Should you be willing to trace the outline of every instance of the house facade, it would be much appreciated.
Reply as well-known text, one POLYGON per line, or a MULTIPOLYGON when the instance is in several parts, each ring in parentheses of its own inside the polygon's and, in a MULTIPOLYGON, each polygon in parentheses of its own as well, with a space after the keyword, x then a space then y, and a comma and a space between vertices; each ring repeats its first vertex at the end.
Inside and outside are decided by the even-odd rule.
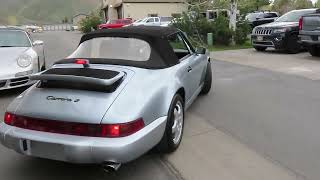
POLYGON ((184 0, 102 0, 102 7, 105 17, 106 21, 110 19, 132 18, 134 20, 142 19, 143 18, 153 16, 177 16, 181 14, 185 11, 187 11, 187 5, 184 0))

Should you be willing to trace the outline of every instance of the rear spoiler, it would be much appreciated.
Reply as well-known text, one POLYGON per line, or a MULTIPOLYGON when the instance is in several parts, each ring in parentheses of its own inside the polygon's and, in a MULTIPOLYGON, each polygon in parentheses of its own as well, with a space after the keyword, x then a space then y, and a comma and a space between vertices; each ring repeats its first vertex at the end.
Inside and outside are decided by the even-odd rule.
POLYGON ((117 82, 125 76, 125 73, 123 72, 119 72, 119 74, 114 77, 110 79, 100 79, 98 78, 81 76, 69 75, 50 74, 46 74, 40 73, 30 76, 31 81, 32 80, 49 81, 61 81, 65 82, 82 83, 94 85, 103 86, 108 86, 112 85, 117 82))

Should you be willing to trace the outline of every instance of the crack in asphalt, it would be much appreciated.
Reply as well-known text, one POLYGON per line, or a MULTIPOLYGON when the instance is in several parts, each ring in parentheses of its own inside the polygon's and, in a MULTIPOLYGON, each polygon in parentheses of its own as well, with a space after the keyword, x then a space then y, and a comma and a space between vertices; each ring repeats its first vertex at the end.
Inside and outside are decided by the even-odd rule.
POLYGON ((174 165, 167 160, 164 156, 160 156, 160 159, 159 159, 162 165, 170 171, 177 179, 178 180, 186 180, 183 176, 179 171, 178 169, 174 167, 174 165))

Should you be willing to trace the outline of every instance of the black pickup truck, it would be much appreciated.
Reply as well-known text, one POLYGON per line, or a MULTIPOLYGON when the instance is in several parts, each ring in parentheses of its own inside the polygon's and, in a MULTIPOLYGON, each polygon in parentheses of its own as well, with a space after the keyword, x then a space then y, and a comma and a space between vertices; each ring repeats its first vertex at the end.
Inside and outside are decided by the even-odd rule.
POLYGON ((302 16, 299 22, 299 26, 300 30, 299 33, 299 37, 300 41, 304 47, 306 47, 312 56, 315 56, 320 57, 320 11, 319 9, 316 13, 308 15, 302 16))

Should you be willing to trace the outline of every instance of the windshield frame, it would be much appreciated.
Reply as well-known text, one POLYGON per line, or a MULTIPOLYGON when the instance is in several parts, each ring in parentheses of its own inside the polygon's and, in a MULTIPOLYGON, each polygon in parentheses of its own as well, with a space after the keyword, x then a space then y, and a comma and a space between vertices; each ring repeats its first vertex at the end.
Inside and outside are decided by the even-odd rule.
MULTIPOLYGON (((33 47, 33 44, 31 39, 30 38, 30 37, 26 31, 22 30, 15 29, 15 30, 6 29, 4 30, 0 30, 0 32, 19 32, 24 33, 28 40, 28 45, 26 46, 9 46, 14 48, 17 47, 33 47)), ((0 47, 1 49, 1 45, 0 47)))

